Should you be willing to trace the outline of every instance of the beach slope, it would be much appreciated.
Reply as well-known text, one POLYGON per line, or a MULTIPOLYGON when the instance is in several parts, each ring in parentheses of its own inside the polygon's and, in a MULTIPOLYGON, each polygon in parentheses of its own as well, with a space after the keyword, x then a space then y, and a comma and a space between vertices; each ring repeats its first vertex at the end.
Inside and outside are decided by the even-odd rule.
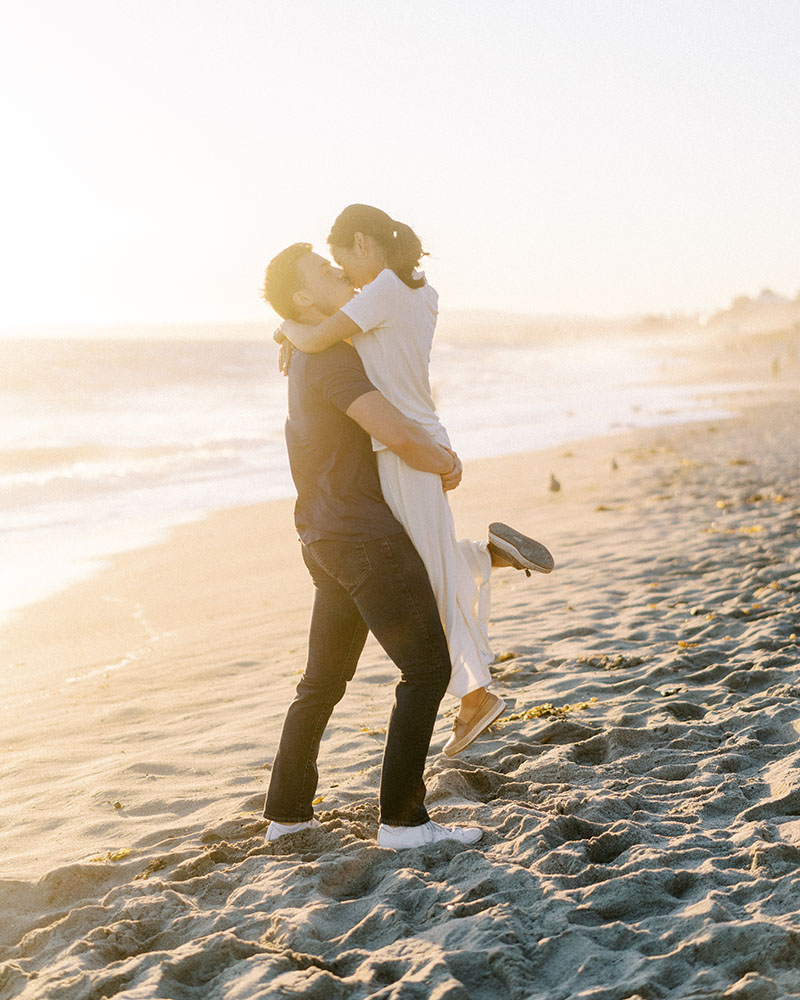
POLYGON ((395 669, 372 642, 322 744, 318 829, 265 845, 261 806, 280 725, 302 662, 311 592, 292 537, 289 503, 232 511, 181 529, 165 545, 123 557, 103 575, 22 615, 6 635, 2 655, 22 675, 5 711, 3 769, 0 997, 62 1000, 314 997, 553 1000, 681 997, 800 998, 800 747, 800 535, 800 470, 795 432, 800 416, 796 393, 786 389, 768 403, 752 397, 736 419, 636 432, 532 455, 489 460, 469 465, 453 506, 462 533, 480 537, 488 520, 503 519, 548 541, 557 560, 554 574, 529 580, 510 569, 494 574, 492 627, 497 688, 510 707, 499 725, 457 759, 442 756, 455 702, 445 701, 426 775, 433 818, 482 825, 487 834, 475 849, 448 844, 396 854, 376 847, 378 770, 395 669), (24 661, 39 680, 26 687, 24 661), (553 472, 562 490, 547 490, 553 472))

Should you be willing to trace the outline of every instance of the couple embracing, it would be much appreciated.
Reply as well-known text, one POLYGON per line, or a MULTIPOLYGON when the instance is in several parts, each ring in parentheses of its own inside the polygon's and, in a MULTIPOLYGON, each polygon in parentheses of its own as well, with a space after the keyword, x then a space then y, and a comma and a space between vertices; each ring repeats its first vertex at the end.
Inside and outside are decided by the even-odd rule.
POLYGON ((305 562, 315 587, 306 666, 284 723, 265 804, 269 840, 316 825, 312 804, 318 780, 317 759, 323 730, 354 672, 369 630, 400 671, 388 726, 381 773, 379 845, 400 850, 446 839, 474 844, 483 834, 479 828, 442 826, 431 821, 425 807, 424 765, 440 703, 446 691, 460 699, 460 708, 444 752, 453 756, 471 744, 503 712, 505 702, 490 690, 489 581, 493 566, 549 573, 554 562, 546 547, 501 523, 490 524, 487 541, 458 540, 446 493, 460 484, 462 466, 436 413, 427 375, 439 297, 418 268, 424 250, 413 229, 371 206, 351 205, 337 217, 327 241, 337 268, 304 243, 293 244, 272 259, 265 274, 264 297, 284 319, 278 334, 288 383, 287 449, 297 494, 295 520, 305 562))

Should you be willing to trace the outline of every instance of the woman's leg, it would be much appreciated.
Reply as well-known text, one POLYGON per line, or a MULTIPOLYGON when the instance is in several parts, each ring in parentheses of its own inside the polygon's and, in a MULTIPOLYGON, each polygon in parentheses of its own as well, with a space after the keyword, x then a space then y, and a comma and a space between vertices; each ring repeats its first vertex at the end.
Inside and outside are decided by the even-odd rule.
POLYGON ((457 539, 451 511, 439 477, 412 469, 388 450, 377 453, 383 495, 397 518, 403 525, 420 555, 428 573, 448 640, 452 667, 449 693, 461 699, 472 692, 483 697, 491 680, 489 668, 493 655, 488 638, 491 560, 487 544, 457 539))

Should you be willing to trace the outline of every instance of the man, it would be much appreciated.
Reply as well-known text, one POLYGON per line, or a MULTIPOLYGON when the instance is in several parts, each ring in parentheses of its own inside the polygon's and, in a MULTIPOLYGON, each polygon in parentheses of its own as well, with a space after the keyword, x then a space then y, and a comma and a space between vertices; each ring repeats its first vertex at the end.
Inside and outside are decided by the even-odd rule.
MULTIPOLYGON (((472 844, 483 836, 479 828, 441 826, 430 821, 424 802, 423 770, 438 709, 450 679, 450 656, 433 592, 420 556, 382 498, 370 435, 417 469, 441 475, 444 488, 455 488, 461 479, 461 464, 456 454, 436 444, 424 430, 397 410, 370 384, 355 350, 344 342, 316 355, 294 354, 289 371, 289 411, 285 430, 291 468, 298 495, 294 514, 305 562, 315 586, 307 665, 285 719, 263 814, 270 822, 266 840, 315 826, 312 803, 318 780, 317 758, 323 730, 354 672, 369 630, 401 671, 388 726, 381 776, 379 846, 403 849, 449 838, 472 844)), ((295 244, 276 256, 267 268, 263 295, 281 316, 313 324, 340 308, 354 293, 343 273, 313 251, 309 244, 295 244)))

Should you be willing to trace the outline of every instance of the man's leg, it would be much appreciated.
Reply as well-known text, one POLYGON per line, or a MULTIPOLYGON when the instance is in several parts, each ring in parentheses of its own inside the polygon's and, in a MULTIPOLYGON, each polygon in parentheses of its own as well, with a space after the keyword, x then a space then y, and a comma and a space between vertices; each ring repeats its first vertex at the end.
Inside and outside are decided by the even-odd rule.
POLYGON ((332 541, 315 542, 309 547, 315 559, 333 573, 348 590, 366 625, 401 672, 388 725, 381 780, 381 822, 394 826, 417 826, 429 820, 424 804, 425 788, 422 775, 439 706, 450 679, 450 657, 437 606, 424 565, 416 550, 404 532, 388 537, 365 542, 356 548, 332 541))
POLYGON ((296 697, 288 709, 272 771, 264 812, 266 818, 285 824, 309 821, 313 816, 312 802, 318 781, 317 759, 321 738, 334 707, 343 695, 348 681, 352 678, 367 635, 367 628, 354 602, 340 583, 319 567, 304 549, 304 557, 315 584, 315 594, 310 627, 307 666, 297 687, 296 697))

